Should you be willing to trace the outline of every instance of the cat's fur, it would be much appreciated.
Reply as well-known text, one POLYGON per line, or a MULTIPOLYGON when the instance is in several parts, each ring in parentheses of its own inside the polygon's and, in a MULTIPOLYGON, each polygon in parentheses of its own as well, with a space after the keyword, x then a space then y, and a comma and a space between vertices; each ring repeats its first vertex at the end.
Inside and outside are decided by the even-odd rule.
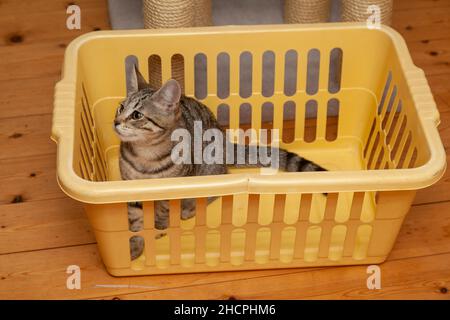
MULTIPOLYGON (((179 141, 171 141, 171 135, 174 130, 180 128, 187 129, 194 137, 194 121, 201 121, 203 131, 214 128, 221 130, 214 116, 206 106, 192 98, 182 95, 180 87, 176 80, 169 80, 158 90, 150 88, 136 67, 129 76, 130 82, 128 96, 120 105, 117 110, 114 122, 114 128, 121 141, 119 162, 121 175, 124 180, 192 176, 227 174, 227 164, 221 164, 174 164, 171 157, 172 149, 179 141)), ((292 172, 311 171, 324 171, 322 167, 293 153, 279 148, 279 169, 292 172)), ((128 203, 129 225, 131 231, 138 231, 143 229, 143 219, 142 204, 138 202, 128 203)), ((161 230, 168 228, 169 214, 169 201, 155 201, 155 227, 161 230)), ((195 216, 195 199, 183 199, 181 203, 181 219, 187 219, 195 216)), ((142 253, 144 240, 140 237, 136 235, 130 239, 131 258, 135 259, 142 253)), ((248 149, 248 145, 245 150, 247 159, 248 149)))

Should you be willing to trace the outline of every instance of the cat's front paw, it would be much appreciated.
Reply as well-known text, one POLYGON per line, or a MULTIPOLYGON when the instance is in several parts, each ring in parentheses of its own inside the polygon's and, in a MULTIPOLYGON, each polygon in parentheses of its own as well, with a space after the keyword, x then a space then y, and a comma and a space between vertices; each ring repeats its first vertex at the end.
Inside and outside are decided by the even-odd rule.
POLYGON ((135 260, 137 258, 143 253, 145 244, 144 239, 140 236, 134 236, 130 238, 130 252, 131 260, 135 260))

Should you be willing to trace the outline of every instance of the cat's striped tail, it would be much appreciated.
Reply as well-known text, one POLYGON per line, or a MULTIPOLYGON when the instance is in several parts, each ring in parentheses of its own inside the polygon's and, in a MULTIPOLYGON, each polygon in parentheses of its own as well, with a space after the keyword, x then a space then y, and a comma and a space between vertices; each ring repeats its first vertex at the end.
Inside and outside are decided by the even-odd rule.
MULTIPOLYGON (((273 155, 274 157, 278 154, 278 168, 283 171, 290 172, 303 172, 326 171, 326 169, 315 163, 298 155, 298 154, 282 149, 276 149, 278 152, 273 155)), ((271 167, 273 163, 262 163, 260 156, 253 157, 253 161, 251 161, 251 153, 258 155, 260 155, 260 146, 254 146, 234 144, 234 161, 232 166, 239 167, 271 167), (244 147, 245 157, 245 161, 239 161, 237 149, 244 147)), ((269 147, 261 152, 269 157, 272 157, 272 149, 269 147)))

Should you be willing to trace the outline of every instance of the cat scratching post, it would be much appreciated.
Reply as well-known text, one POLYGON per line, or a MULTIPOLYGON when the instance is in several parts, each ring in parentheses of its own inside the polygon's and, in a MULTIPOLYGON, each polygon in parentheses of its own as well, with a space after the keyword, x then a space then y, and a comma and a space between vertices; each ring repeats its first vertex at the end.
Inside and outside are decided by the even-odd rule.
MULTIPOLYGON (((144 24, 145 28, 159 29, 160 28, 177 28, 201 26, 212 25, 211 12, 211 0, 143 0, 143 6, 144 24)), ((161 62, 156 56, 149 59, 150 86, 157 88, 161 85, 161 62)), ((176 55, 172 58, 172 77, 178 81, 184 91, 184 62, 182 56, 176 55)))
POLYGON ((284 11, 284 19, 286 23, 311 23, 326 22, 329 20, 330 10, 330 0, 285 0, 284 11))
POLYGON ((369 16, 374 13, 367 10, 370 5, 375 5, 379 6, 380 10, 380 18, 382 24, 388 25, 391 23, 393 7, 393 0, 342 0, 342 21, 353 21, 362 22, 366 21, 369 16))

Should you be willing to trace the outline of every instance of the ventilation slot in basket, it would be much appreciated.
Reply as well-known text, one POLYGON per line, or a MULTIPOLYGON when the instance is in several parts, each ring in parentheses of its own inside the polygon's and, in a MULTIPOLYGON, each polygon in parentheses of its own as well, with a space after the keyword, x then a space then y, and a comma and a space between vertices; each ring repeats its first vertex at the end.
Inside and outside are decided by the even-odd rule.
POLYGON ((82 85, 82 95, 80 103, 80 129, 78 133, 79 135, 79 150, 80 150, 78 167, 80 175, 83 179, 94 181, 107 181, 106 168, 106 163, 103 156, 103 154, 99 151, 103 149, 99 145, 99 140, 96 132, 93 118, 91 112, 91 110, 86 91, 84 85, 82 85))

